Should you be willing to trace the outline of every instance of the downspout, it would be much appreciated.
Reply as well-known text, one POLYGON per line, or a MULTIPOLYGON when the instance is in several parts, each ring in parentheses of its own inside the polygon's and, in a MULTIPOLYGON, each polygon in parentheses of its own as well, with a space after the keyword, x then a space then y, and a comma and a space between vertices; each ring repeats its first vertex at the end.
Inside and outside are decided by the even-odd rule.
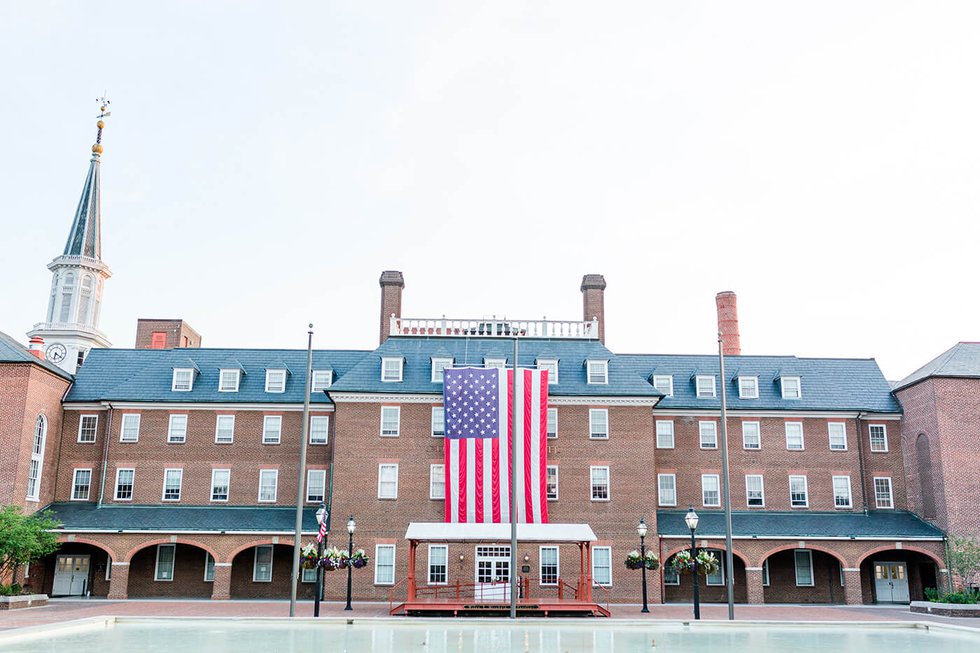
MULTIPOLYGON (((949 540, 948 535, 944 534, 944 537, 945 561, 947 576, 948 593, 953 594, 953 588, 952 573, 950 567, 950 563, 949 540)), ((938 578, 937 580, 937 586, 938 584, 938 578)))
POLYGON ((859 463, 859 468, 861 491, 862 505, 862 509, 865 515, 868 515, 868 510, 866 486, 866 475, 865 464, 863 454, 863 448, 864 440, 861 426, 863 413, 859 411, 856 417, 857 440, 859 463))
POLYGON ((102 460, 102 468, 99 497, 97 508, 101 508, 103 504, 105 483, 106 481, 108 456, 109 450, 109 445, 111 438, 111 433, 113 412, 113 408, 110 401, 105 403, 108 408, 108 413, 106 422, 105 443, 102 460))

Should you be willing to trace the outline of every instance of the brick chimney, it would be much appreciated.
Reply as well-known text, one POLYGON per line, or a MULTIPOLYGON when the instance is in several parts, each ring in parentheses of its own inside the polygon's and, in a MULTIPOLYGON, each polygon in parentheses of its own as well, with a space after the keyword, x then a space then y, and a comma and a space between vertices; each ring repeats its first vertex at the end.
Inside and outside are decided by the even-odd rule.
POLYGON ((402 273, 398 271, 383 271, 379 280, 381 288, 380 340, 381 345, 385 342, 389 335, 391 316, 401 317, 401 309, 402 291, 405 285, 402 273))
POLYGON ((44 339, 39 336, 30 337, 28 348, 28 352, 42 361, 46 360, 44 348, 44 339))
POLYGON ((604 343, 604 291, 607 285, 602 274, 585 274, 583 278, 580 289, 583 294, 583 316, 585 321, 598 320, 598 333, 599 341, 604 343))
POLYGON ((718 329, 722 342, 722 350, 725 355, 741 355, 736 294, 732 291, 717 292, 716 299, 718 329))
POLYGON ((201 335, 182 319, 170 318, 139 318, 137 322, 137 329, 135 343, 135 349, 201 348, 201 335))

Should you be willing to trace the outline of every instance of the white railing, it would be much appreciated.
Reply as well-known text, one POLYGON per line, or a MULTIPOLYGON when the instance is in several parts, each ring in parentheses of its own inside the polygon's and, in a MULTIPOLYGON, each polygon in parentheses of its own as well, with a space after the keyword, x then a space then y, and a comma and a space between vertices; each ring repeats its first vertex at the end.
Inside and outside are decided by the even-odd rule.
POLYGON ((393 336, 480 337, 510 338, 515 337, 582 339, 598 339, 599 335, 598 320, 584 321, 524 320, 499 319, 495 317, 475 319, 423 318, 402 318, 392 315, 390 319, 389 334, 393 336))

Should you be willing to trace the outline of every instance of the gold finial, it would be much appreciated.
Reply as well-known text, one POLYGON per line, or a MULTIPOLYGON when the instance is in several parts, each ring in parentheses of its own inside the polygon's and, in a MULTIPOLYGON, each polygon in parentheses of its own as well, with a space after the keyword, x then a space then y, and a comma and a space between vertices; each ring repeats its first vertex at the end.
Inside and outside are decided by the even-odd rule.
POLYGON ((100 115, 98 116, 97 127, 97 137, 96 142, 92 147, 92 152, 96 155, 101 155, 103 151, 103 146, 101 145, 102 131, 105 126, 104 118, 108 117, 112 114, 107 110, 110 102, 106 97, 104 93, 103 96, 96 99, 100 107, 100 115))

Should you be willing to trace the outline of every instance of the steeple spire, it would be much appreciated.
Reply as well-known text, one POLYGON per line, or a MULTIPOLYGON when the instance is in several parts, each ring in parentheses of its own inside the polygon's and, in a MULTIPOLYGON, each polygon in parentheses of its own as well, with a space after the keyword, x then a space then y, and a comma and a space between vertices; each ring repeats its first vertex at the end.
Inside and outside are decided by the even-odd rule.
POLYGON ((112 114, 106 110, 111 102, 103 95, 98 101, 100 105, 100 113, 98 117, 96 142, 92 147, 92 157, 81 196, 63 254, 67 256, 81 256, 101 260, 100 218, 100 157, 103 151, 102 141, 102 132, 105 126, 104 119, 112 114))

